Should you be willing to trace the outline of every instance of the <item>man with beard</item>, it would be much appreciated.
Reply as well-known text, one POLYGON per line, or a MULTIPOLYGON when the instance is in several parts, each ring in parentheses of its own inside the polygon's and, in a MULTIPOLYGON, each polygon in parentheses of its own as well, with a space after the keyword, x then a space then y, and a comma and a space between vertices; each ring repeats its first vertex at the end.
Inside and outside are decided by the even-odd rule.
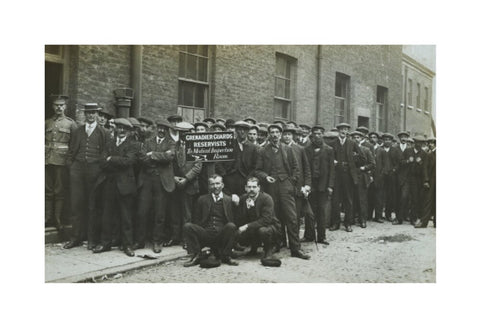
MULTIPOLYGON (((312 192, 309 198, 315 217, 317 228, 317 238, 319 243, 329 245, 326 239, 326 232, 327 210, 329 199, 332 196, 335 178, 334 153, 332 148, 323 141, 323 136, 324 128, 320 126, 313 126, 312 131, 311 144, 306 147, 305 151, 311 167, 312 184, 312 192)), ((308 227, 306 223, 306 231, 311 228, 310 234, 315 235, 314 226, 308 227)))
POLYGON ((84 110, 86 121, 85 125, 78 128, 72 133, 72 138, 67 157, 67 161, 70 165, 71 200, 72 222, 72 227, 70 239, 63 247, 69 249, 81 245, 86 229, 87 231, 88 249, 92 250, 95 246, 98 240, 98 229, 96 215, 96 195, 94 188, 96 182, 101 172, 100 164, 106 157, 106 143, 108 137, 106 131, 97 124, 98 106, 96 103, 88 103, 84 105, 84 110))
POLYGON ((136 185, 133 165, 136 160, 136 156, 137 148, 127 135, 127 131, 132 129, 133 125, 125 118, 117 118, 115 121, 115 138, 108 141, 106 147, 106 157, 102 162, 102 172, 95 185, 102 188, 103 198, 103 207, 100 243, 93 250, 94 253, 100 253, 110 250, 115 236, 115 227, 118 226, 120 238, 123 247, 123 251, 129 256, 134 256, 133 247, 133 228, 132 223, 133 203, 136 192, 136 185))
POLYGON ((333 144, 335 156, 335 164, 336 168, 335 177, 335 184, 332 205, 332 220, 330 230, 332 231, 340 229, 340 204, 345 212, 345 217, 344 224, 347 232, 352 232, 351 226, 353 222, 353 191, 358 182, 358 176, 355 161, 364 161, 365 157, 356 143, 347 137, 347 133, 351 126, 346 123, 341 123, 336 126, 340 135, 333 144))
POLYGON ((172 162, 175 156, 175 144, 167 135, 168 131, 171 126, 167 121, 161 121, 156 122, 157 132, 156 136, 146 141, 141 151, 140 159, 142 166, 139 176, 138 183, 139 194, 138 201, 138 222, 135 248, 144 248, 146 239, 147 219, 153 205, 153 216, 154 216, 152 237, 153 239, 153 251, 158 254, 162 249, 162 242, 167 241, 165 233, 166 207, 171 193, 175 187, 174 175, 172 162))
POLYGON ((232 198, 228 195, 223 193, 223 182, 221 176, 214 174, 209 179, 209 183, 210 193, 200 196, 198 200, 192 222, 186 223, 183 228, 188 253, 192 255, 192 259, 183 266, 190 267, 199 264, 201 249, 206 246, 210 247, 215 256, 228 265, 235 266, 239 264, 231 259, 232 249, 236 238, 237 228, 233 222, 234 218, 232 203, 232 198))
POLYGON ((281 224, 275 216, 273 199, 267 194, 260 191, 259 180, 255 177, 250 177, 247 181, 245 188, 246 194, 242 195, 240 198, 237 210, 237 220, 240 226, 238 229, 239 235, 239 242, 243 244, 249 244, 250 248, 249 255, 256 255, 258 247, 263 245, 263 258, 271 259, 273 255, 273 245, 275 241, 280 235, 281 224))
POLYGON ((255 174, 258 179, 265 182, 265 191, 273 198, 275 205, 275 214, 280 220, 282 224, 282 238, 286 241, 284 235, 285 226, 287 228, 288 240, 292 257, 297 257, 303 259, 308 259, 311 257, 302 252, 299 237, 299 233, 295 203, 295 185, 299 178, 299 173, 298 164, 294 154, 292 148, 280 142, 283 129, 280 125, 272 124, 268 128, 270 138, 268 144, 260 150, 256 165, 255 174))
POLYGON ((45 227, 54 227, 59 231, 63 231, 62 215, 66 196, 66 190, 68 178, 67 162, 67 154, 69 147, 71 136, 77 127, 75 121, 65 115, 66 105, 69 96, 60 95, 52 96, 54 116, 45 121, 45 227))

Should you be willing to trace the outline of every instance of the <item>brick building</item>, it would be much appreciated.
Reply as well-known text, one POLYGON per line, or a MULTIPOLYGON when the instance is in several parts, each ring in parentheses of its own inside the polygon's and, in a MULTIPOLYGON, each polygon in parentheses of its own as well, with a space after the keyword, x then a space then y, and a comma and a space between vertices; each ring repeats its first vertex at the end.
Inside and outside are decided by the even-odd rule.
MULTIPOLYGON (((299 123, 320 124, 330 129, 337 122, 347 121, 354 127, 361 125, 366 126, 373 130, 395 132, 412 126, 419 134, 429 113, 422 111, 422 122, 417 124, 415 116, 405 119, 404 100, 404 76, 406 61, 401 45, 219 45, 213 46, 197 45, 46 45, 45 50, 45 71, 46 117, 51 115, 47 94, 65 92, 70 95, 68 115, 80 121, 84 118, 79 110, 85 102, 97 102, 107 110, 118 115, 143 116, 156 119, 179 113, 189 121, 197 121, 209 116, 239 119, 252 116, 261 121, 270 122, 275 119, 294 120, 299 123), (119 89, 132 89, 134 93, 130 108, 120 107, 114 92, 119 89)), ((426 79, 420 83, 423 91, 430 85, 426 79)))

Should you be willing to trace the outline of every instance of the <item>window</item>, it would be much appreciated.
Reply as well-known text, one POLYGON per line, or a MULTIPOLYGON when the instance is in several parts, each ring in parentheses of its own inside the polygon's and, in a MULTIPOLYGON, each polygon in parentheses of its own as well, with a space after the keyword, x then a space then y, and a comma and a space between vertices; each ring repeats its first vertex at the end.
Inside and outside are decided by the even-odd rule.
POLYGON ((412 79, 408 79, 408 87, 407 100, 407 104, 410 108, 412 105, 413 100, 412 98, 413 84, 412 79))
POLYGON ((421 106, 421 88, 420 83, 417 83, 417 91, 416 104, 416 108, 420 108, 421 106))
POLYGON ((209 49, 207 45, 185 45, 180 46, 179 61, 179 91, 178 96, 179 114, 183 116, 186 121, 195 122, 201 121, 205 118, 208 107, 209 99, 208 92, 209 88, 208 77, 208 55, 209 49))
POLYGON ((349 121, 349 92, 350 76, 340 73, 336 73, 335 86, 335 93, 334 116, 334 126, 340 123, 349 121))
POLYGON ((385 131, 387 130, 386 121, 386 111, 388 96, 388 89, 384 87, 380 86, 377 86, 376 105, 377 105, 376 112, 376 127, 377 131, 385 131))
POLYGON ((428 94, 429 96, 429 91, 427 87, 425 87, 424 90, 424 109, 425 113, 428 113, 429 111, 429 101, 428 94))
POLYGON ((282 54, 276 53, 276 60, 275 83, 274 108, 274 117, 277 119, 293 119, 294 89, 294 85, 296 69, 296 59, 282 54))

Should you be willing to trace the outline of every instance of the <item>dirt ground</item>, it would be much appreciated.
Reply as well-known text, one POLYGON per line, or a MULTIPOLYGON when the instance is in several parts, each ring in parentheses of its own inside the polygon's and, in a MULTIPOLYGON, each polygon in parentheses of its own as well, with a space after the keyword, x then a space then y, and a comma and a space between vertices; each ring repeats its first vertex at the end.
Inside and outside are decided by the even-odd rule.
POLYGON ((401 225, 381 224, 369 222, 366 230, 356 226, 351 234, 342 229, 332 232, 327 231, 328 246, 318 244, 318 251, 314 243, 302 243, 304 251, 311 255, 311 259, 307 261, 290 257, 288 249, 283 249, 275 255, 282 260, 281 268, 263 267, 260 262, 261 252, 258 257, 237 259, 239 266, 222 265, 218 268, 204 269, 197 266, 184 269, 183 264, 187 259, 185 258, 140 270, 128 272, 112 280, 104 281, 114 283, 298 283, 436 283, 436 230, 431 223, 427 229, 416 229, 408 223, 401 225))

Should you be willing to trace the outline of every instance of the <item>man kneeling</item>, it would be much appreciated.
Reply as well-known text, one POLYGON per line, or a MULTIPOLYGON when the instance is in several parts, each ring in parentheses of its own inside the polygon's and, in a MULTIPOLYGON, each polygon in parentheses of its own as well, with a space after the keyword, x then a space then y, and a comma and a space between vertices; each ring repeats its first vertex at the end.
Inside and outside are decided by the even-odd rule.
POLYGON ((222 192, 224 186, 222 177, 218 175, 212 175, 208 180, 210 193, 199 197, 192 223, 186 223, 183 228, 185 241, 187 246, 187 251, 193 255, 192 259, 188 262, 184 264, 185 268, 199 264, 201 249, 206 246, 210 247, 213 254, 223 262, 229 265, 237 265, 239 264, 231 259, 232 248, 234 244, 237 231, 237 228, 233 222, 232 198, 222 192))
POLYGON ((239 228, 239 242, 243 244, 251 244, 249 255, 255 255, 259 246, 263 243, 263 248, 264 252, 263 259, 273 259, 272 248, 274 242, 280 235, 280 221, 274 216, 274 205, 272 197, 266 193, 260 191, 259 181, 256 177, 252 177, 247 180, 247 185, 245 186, 246 194, 241 196, 236 213, 237 213, 237 221, 242 224, 239 228))

